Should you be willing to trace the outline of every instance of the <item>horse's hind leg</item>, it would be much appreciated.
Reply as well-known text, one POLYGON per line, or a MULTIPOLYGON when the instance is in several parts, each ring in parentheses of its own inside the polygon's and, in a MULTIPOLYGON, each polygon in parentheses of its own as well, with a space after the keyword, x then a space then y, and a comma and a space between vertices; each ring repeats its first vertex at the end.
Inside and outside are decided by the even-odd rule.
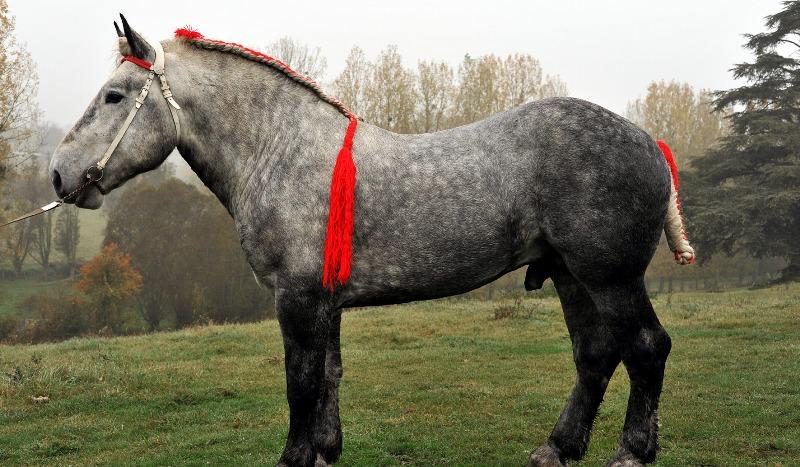
POLYGON ((530 455, 528 466, 543 466, 564 465, 567 460, 577 460, 583 457, 588 446, 592 425, 606 389, 608 382, 620 360, 620 354, 612 332, 604 323, 585 287, 573 277, 563 265, 555 265, 552 270, 552 277, 562 305, 566 322, 572 342, 574 359, 577 371, 576 383, 572 393, 547 442, 530 455))
POLYGON ((630 393, 625 423, 616 454, 608 464, 612 466, 631 466, 654 461, 658 448, 658 407, 663 381, 666 360, 671 348, 671 340, 656 316, 646 292, 643 278, 639 277, 626 283, 591 290, 591 295, 601 314, 608 318, 620 347, 620 353, 630 379, 630 393))

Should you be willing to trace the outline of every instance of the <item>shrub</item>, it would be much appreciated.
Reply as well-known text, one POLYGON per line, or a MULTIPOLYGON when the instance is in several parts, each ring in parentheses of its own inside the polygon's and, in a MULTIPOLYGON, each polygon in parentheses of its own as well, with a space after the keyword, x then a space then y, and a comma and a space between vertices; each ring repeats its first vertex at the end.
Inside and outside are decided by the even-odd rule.
POLYGON ((15 323, 16 332, 9 337, 9 341, 33 343, 62 340, 89 334, 92 330, 91 324, 84 301, 78 297, 72 295, 62 294, 54 295, 41 294, 28 297, 19 307, 28 311, 32 318, 21 323, 15 323))

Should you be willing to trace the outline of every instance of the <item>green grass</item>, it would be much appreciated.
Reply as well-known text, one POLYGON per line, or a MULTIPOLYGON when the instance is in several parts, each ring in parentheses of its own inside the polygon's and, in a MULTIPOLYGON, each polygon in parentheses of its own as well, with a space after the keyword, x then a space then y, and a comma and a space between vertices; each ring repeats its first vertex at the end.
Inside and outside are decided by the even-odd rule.
POLYGON ((48 282, 44 282, 37 279, 19 279, 21 280, 0 281, 0 318, 7 316, 21 316, 28 313, 24 310, 20 309, 20 305, 30 296, 41 294, 55 294, 61 291, 72 289, 72 282, 68 280, 60 280, 48 282))
MULTIPOLYGON (((201 327, 179 332, 113 339, 80 339, 49 345, 0 347, 0 464, 274 464, 282 448, 289 414, 285 402, 282 345, 275 321, 257 324, 201 327), (32 403, 31 396, 50 396, 49 404, 32 403)), ((341 465, 432 464, 465 465, 524 465, 529 451, 545 440, 571 388, 574 372, 568 339, 556 298, 529 299, 522 303, 534 311, 528 319, 492 320, 498 302, 455 300, 356 310, 344 314, 342 337, 345 374, 340 393, 345 442, 341 465)), ((661 409, 662 448, 659 465, 799 465, 800 457, 800 285, 763 290, 710 294, 659 295, 653 302, 673 339, 661 409)), ((621 368, 612 380, 594 430, 593 441, 584 465, 598 465, 611 456, 624 418, 628 381, 621 368)))

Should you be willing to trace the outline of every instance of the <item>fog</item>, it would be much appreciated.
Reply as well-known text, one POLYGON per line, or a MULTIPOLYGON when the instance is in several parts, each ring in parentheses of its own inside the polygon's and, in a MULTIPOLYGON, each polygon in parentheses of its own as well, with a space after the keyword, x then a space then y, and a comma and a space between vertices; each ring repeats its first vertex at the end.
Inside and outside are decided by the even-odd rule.
POLYGON ((695 88, 724 89, 733 85, 729 67, 750 57, 741 47, 743 33, 762 31, 764 15, 780 10, 779 0, 732 0, 655 2, 630 0, 597 2, 555 1, 432 2, 416 0, 400 2, 252 2, 237 0, 214 2, 204 0, 182 1, 59 1, 9 0, 10 10, 16 15, 18 39, 25 42, 38 65, 40 80, 40 105, 45 118, 67 128, 79 117, 111 69, 115 36, 112 24, 118 12, 124 12, 134 28, 153 40, 169 38, 175 28, 189 24, 210 37, 239 42, 257 48, 285 35, 321 48, 329 64, 326 80, 331 80, 342 70, 347 52, 357 44, 372 58, 388 44, 396 44, 410 68, 420 59, 444 60, 456 67, 466 53, 474 55, 486 54, 529 53, 539 58, 546 73, 559 75, 566 83, 571 95, 588 99, 623 114, 627 102, 643 94, 649 81, 674 79, 691 83, 695 88))

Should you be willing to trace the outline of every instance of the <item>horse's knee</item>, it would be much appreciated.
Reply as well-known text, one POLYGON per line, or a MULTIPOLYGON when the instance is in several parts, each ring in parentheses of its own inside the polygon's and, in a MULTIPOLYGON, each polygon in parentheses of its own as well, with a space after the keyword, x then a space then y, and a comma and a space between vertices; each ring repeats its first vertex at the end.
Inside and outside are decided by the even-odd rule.
POLYGON ((627 366, 631 367, 634 371, 656 369, 663 371, 664 366, 671 350, 672 346, 671 338, 665 329, 659 325, 655 327, 649 328, 644 327, 639 330, 634 337, 628 350, 627 355, 623 357, 627 366))
POLYGON ((584 384, 591 383, 598 385, 603 391, 620 360, 619 352, 616 342, 611 338, 607 338, 604 328, 597 328, 588 333, 573 338, 573 357, 579 377, 584 384))

